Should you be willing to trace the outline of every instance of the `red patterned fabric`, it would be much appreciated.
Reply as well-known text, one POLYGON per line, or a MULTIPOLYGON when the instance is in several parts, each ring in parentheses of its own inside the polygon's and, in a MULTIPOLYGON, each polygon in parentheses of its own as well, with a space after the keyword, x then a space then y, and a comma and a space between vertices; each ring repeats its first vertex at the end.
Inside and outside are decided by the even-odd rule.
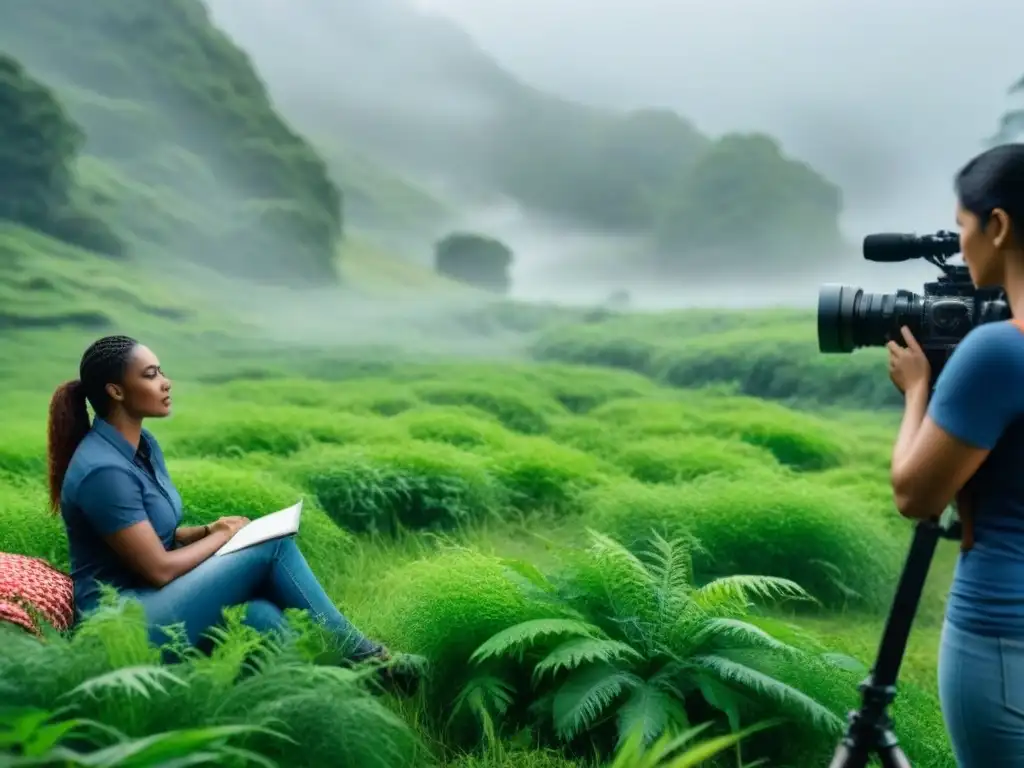
POLYGON ((59 631, 67 631, 74 622, 74 603, 73 582, 69 576, 40 559, 16 554, 0 553, 0 621, 11 622, 37 635, 41 633, 33 615, 34 611, 59 631))

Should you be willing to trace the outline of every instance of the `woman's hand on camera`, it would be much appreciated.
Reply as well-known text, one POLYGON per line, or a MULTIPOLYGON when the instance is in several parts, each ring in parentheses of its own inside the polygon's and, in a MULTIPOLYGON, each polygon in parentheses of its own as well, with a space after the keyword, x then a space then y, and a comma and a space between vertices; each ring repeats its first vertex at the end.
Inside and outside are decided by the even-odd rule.
POLYGON ((216 533, 223 532, 227 534, 229 538, 248 523, 250 519, 239 516, 230 516, 228 517, 222 517, 210 525, 210 533, 216 533))
POLYGON ((928 389, 931 374, 930 364, 922 349, 907 326, 902 326, 901 332, 907 346, 902 348, 896 341, 890 341, 887 346, 889 354, 889 372, 891 380, 902 394, 920 388, 928 389))

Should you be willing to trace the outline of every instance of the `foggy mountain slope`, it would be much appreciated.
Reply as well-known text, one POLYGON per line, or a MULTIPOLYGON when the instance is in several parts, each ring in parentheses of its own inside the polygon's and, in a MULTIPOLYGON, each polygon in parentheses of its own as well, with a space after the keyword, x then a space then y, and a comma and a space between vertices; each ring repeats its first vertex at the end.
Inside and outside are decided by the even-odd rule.
POLYGON ((289 282, 335 280, 334 260, 342 226, 340 192, 328 177, 322 159, 276 112, 247 56, 211 25, 204 7, 195 0, 164 0, 158 4, 105 0, 70 4, 57 0, 1 0, 0 48, 11 53, 35 76, 49 84, 86 135, 85 157, 78 167, 81 180, 114 223, 137 244, 208 264, 233 275, 289 282))
POLYGON ((952 223, 952 175, 982 144, 1008 104, 1007 89, 1020 72, 1019 31, 1024 22, 1024 4, 1005 0, 924 3, 919 0, 719 0, 638 0, 599 3, 571 0, 413 0, 419 5, 449 15, 512 72, 571 97, 622 109, 655 102, 681 110, 713 135, 741 126, 770 133, 841 186, 846 199, 844 224, 857 239, 872 230, 929 231, 952 223))
POLYGON ((701 265, 703 272, 768 271, 822 261, 843 248, 838 226, 843 200, 838 188, 809 165, 790 156, 770 137, 752 134, 709 138, 677 112, 654 108, 625 112, 577 103, 543 91, 514 78, 450 20, 422 13, 402 0, 208 0, 215 20, 252 55, 282 111, 307 133, 328 137, 332 131, 373 152, 379 161, 421 180, 442 185, 456 201, 483 202, 511 198, 536 218, 553 225, 607 234, 640 234, 650 239, 647 249, 665 272, 701 265))
POLYGON ((89 194, 134 244, 182 255, 241 277, 281 280, 333 281, 344 210, 345 227, 385 224, 410 229, 448 214, 434 197, 354 149, 332 130, 326 147, 322 136, 300 135, 272 102, 250 58, 214 25, 200 0, 173 0, 150 4, 119 0, 100 0, 67 8, 63 0, 0 0, 0 51, 8 51, 52 88, 86 135, 85 155, 78 169, 89 194))

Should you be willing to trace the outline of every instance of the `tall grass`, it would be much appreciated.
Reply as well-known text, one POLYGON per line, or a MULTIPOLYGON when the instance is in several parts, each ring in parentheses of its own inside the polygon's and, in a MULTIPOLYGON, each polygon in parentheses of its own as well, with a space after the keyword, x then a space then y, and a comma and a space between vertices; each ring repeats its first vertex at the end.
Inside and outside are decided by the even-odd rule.
MULTIPOLYGON (((412 699, 380 692, 372 674, 337 666, 322 637, 296 617, 296 636, 261 639, 230 615, 210 655, 184 653, 178 665, 162 666, 133 604, 113 603, 67 638, 50 634, 42 642, 0 626, 0 699, 21 709, 3 722, 36 752, 52 747, 86 753, 147 743, 189 744, 229 766, 261 758, 283 765, 456 765, 466 768, 593 766, 597 755, 617 768, 690 765, 701 754, 713 765, 734 766, 770 757, 774 766, 808 766, 827 758, 862 671, 837 651, 869 664, 878 623, 888 606, 910 531, 891 509, 886 472, 892 425, 887 415, 870 412, 813 414, 728 390, 853 402, 859 389, 808 367, 769 366, 772 344, 753 354, 742 321, 695 317, 607 321, 557 330, 606 350, 587 362, 633 368, 632 372, 563 363, 372 363, 316 355, 294 368, 247 351, 226 362, 197 361, 197 374, 178 382, 175 416, 149 425, 161 441, 193 524, 236 513, 256 517, 305 498, 300 546, 333 599, 362 629, 422 661, 423 687, 412 699), (698 723, 708 723, 689 759, 671 749, 698 723), (700 339, 728 335, 735 341, 713 349, 700 339), (769 718, 775 727, 754 733, 743 729, 769 718)), ((45 510, 43 446, 46 399, 25 374, 4 404, 0 444, 0 550, 39 555, 67 568, 63 527, 45 510)), ((897 732, 915 765, 952 766, 929 670, 950 560, 939 559, 908 666, 916 673, 896 704, 897 732)), ((794 320, 781 316, 766 337, 778 343, 794 320)), ((549 338, 543 356, 580 361, 549 338)))

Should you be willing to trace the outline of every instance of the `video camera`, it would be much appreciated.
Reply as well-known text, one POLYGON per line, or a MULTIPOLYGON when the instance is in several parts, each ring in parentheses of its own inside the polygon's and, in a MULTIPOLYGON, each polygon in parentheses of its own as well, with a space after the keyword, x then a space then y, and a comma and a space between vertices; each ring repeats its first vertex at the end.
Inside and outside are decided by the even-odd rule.
MULTIPOLYGON (((818 315, 819 350, 824 353, 850 353, 858 347, 884 347, 890 340, 902 341, 901 326, 907 325, 931 362, 932 385, 957 344, 975 327, 983 323, 1008 319, 1012 315, 1003 289, 994 288, 975 289, 966 266, 950 266, 946 260, 960 251, 958 235, 944 230, 931 235, 871 234, 863 240, 864 259, 877 262, 899 262, 922 258, 939 268, 943 273, 936 281, 925 283, 922 296, 903 289, 891 294, 872 294, 853 286, 825 285, 819 290, 818 315)), ((960 521, 947 524, 933 519, 918 522, 883 632, 876 660, 868 678, 861 685, 862 703, 860 709, 849 713, 847 728, 834 753, 830 768, 867 768, 872 755, 878 755, 884 768, 912 768, 897 740, 887 709, 896 696, 896 683, 912 625, 938 538, 959 539, 960 521)))
POLYGON ((850 353, 858 347, 883 347, 891 340, 901 341, 900 326, 908 326, 928 357, 940 365, 970 330, 981 323, 1009 319, 1010 309, 1002 288, 975 289, 966 266, 950 266, 946 261, 959 252, 959 238, 954 232, 940 231, 934 234, 920 236, 911 234, 872 234, 864 238, 863 255, 867 261, 890 263, 922 258, 944 272, 935 282, 925 282, 923 296, 906 290, 898 290, 893 294, 865 293, 861 288, 831 284, 820 287, 818 306, 818 339, 820 353, 850 353))

